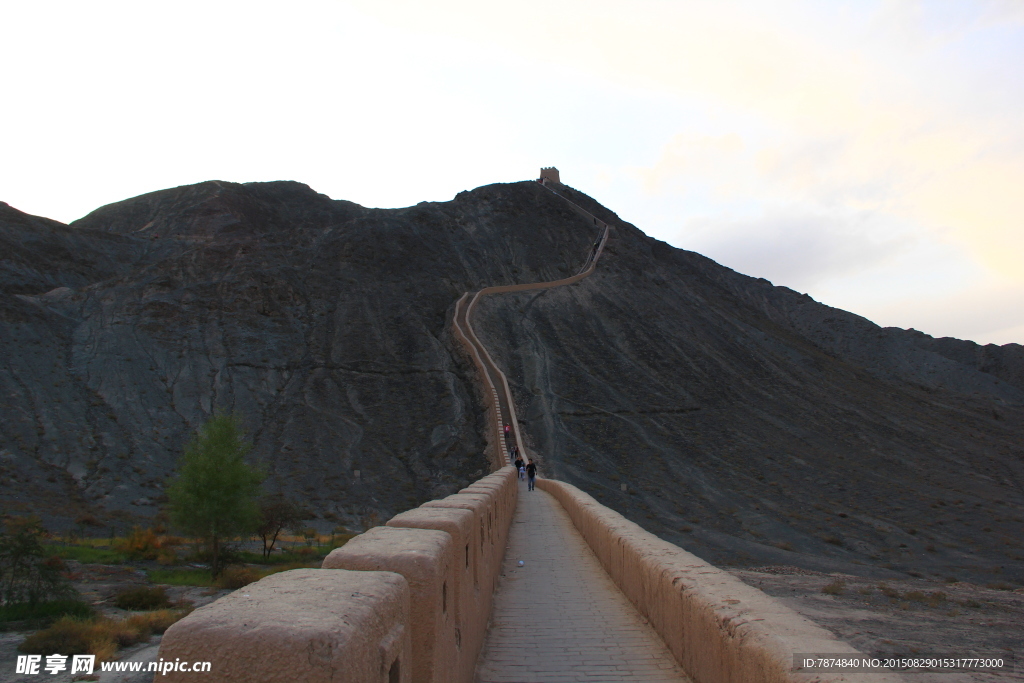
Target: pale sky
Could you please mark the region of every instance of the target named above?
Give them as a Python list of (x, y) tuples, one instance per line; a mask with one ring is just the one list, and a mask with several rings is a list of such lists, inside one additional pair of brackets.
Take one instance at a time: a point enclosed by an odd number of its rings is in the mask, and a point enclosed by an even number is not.
[(0, 4), (0, 132), (0, 199), (21, 210), (69, 222), (104, 204), (163, 188), (215, 179), (234, 181), (298, 180), (331, 197), (384, 208), (441, 200), (482, 184), (535, 178), (540, 166), (557, 165), (565, 182), (587, 193), (652, 236), (885, 324), (988, 343), (1024, 343), (1024, 1), (806, 0), (522, 0), (513, 2), (380, 0), (319, 2), (7, 2)]

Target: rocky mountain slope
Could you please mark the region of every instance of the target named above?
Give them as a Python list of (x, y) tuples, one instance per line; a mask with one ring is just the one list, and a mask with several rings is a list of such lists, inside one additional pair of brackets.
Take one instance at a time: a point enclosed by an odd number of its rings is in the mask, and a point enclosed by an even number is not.
[[(305, 501), (325, 525), (340, 523), (356, 528), (462, 486), (484, 469), (484, 415), (471, 370), (449, 334), (452, 305), (463, 292), (489, 285), (557, 279), (580, 268), (595, 237), (594, 228), (549, 191), (531, 182), (482, 187), (448, 201), (382, 211), (330, 199), (298, 183), (239, 184), (210, 182), (145, 195), (100, 209), (67, 227), (0, 205), (0, 392), (4, 406), (0, 427), (1, 504), (8, 511), (36, 511), (57, 526), (91, 514), (104, 526), (154, 516), (167, 478), (189, 434), (217, 407), (241, 415), (255, 444), (253, 455), (269, 472), (268, 485)], [(1024, 554), (1019, 533), (1024, 507), (1024, 348), (985, 346), (876, 325), (650, 238), (586, 196), (564, 187), (566, 195), (616, 226), (596, 274), (569, 288), (484, 298), (474, 316), (475, 328), (512, 383), (524, 432), (548, 474), (573, 482), (654, 532), (715, 562), (791, 564), (814, 569), (981, 577), (991, 581), (1024, 581)]]

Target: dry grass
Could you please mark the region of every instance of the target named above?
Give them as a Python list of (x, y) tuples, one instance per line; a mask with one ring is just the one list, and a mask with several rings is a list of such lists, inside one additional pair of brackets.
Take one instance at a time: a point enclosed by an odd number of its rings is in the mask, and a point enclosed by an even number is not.
[(216, 581), (216, 585), (221, 588), (230, 589), (238, 589), (259, 580), (262, 576), (260, 572), (252, 569), (240, 566), (228, 566), (221, 574)]
[(842, 595), (846, 588), (846, 581), (842, 579), (836, 579), (836, 580), (826, 585), (822, 588), (822, 592), (831, 595)]
[(91, 620), (80, 620), (69, 617), (62, 618), (48, 628), (32, 634), (19, 645), (18, 649), (23, 653), (44, 655), (55, 654), (69, 655), (78, 654), (94, 654), (99, 662), (111, 660), (119, 648), (146, 641), (155, 633), (162, 633), (172, 624), (186, 615), (190, 610), (169, 610), (165, 609), (144, 614), (137, 614), (122, 620), (102, 618)]

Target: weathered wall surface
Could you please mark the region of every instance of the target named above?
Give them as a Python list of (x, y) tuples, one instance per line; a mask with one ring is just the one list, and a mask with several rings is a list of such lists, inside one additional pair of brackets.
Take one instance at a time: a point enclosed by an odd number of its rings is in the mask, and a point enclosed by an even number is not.
[(461, 492), (395, 516), (383, 527), (373, 528), (327, 556), (321, 569), (295, 570), (272, 575), (200, 609), (168, 629), (161, 642), (160, 658), (213, 662), (210, 673), (169, 672), (166, 681), (210, 681), (386, 683), (470, 683), (490, 614), (491, 600), (518, 494), (514, 469), (509, 465), (483, 478)]
[(537, 486), (551, 494), (561, 503), (612, 579), (665, 641), (675, 657), (691, 677), (700, 683), (767, 683), (860, 681), (874, 683), (902, 681), (896, 674), (793, 674), (793, 653), (859, 654), (855, 649), (758, 590), (672, 544), (665, 542), (598, 502), (572, 485), (549, 479), (538, 479)]
[(307, 683), (411, 683), (410, 592), (406, 578), (394, 572), (325, 571), (314, 569), (299, 569), (272, 575), (207, 605), (170, 627), (161, 641), (160, 656), (164, 661), (212, 662), (211, 672), (172, 672), (157, 676), (157, 680), (256, 683), (300, 681)]

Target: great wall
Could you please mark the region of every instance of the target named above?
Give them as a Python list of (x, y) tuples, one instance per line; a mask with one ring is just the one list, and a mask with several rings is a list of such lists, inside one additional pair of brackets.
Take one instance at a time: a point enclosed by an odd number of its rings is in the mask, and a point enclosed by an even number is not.
[[(654, 536), (570, 484), (538, 476), (538, 492), (526, 493), (513, 467), (506, 464), (508, 448), (502, 425), (511, 424), (514, 444), (531, 457), (519, 432), (513, 399), (505, 376), (472, 329), (471, 316), (480, 296), (570, 285), (594, 273), (612, 228), (569, 201), (601, 233), (582, 269), (572, 277), (548, 282), (490, 287), (463, 295), (456, 304), (451, 328), (476, 368), (489, 412), (489, 450), (494, 471), (460, 492), (400, 514), (333, 551), (319, 569), (299, 569), (272, 575), (199, 609), (167, 630), (158, 655), (164, 661), (211, 661), (212, 673), (168, 672), (161, 681), (284, 681), (364, 683), (614, 680), (690, 680), (700, 683), (838, 683), (845, 680), (878, 683), (903, 680), (894, 673), (863, 674), (813, 673), (794, 670), (794, 654), (859, 655), (854, 648), (767, 595), (680, 548)], [(522, 564), (511, 553), (526, 554), (539, 513), (566, 538), (577, 540), (586, 560), (599, 564), (610, 581), (588, 583), (583, 590), (605, 592), (636, 612), (626, 616), (646, 640), (640, 647), (663, 650), (671, 660), (660, 663), (647, 651), (637, 653), (638, 666), (629, 662), (630, 637), (612, 658), (595, 657), (573, 640), (576, 630), (591, 633), (587, 627), (542, 631), (509, 622), (530, 609), (501, 613), (508, 605), (536, 600), (539, 596), (516, 592), (516, 574), (534, 570), (534, 558)], [(550, 614), (575, 614), (572, 602), (593, 597), (564, 591), (542, 606)], [(557, 169), (542, 169), (540, 183), (557, 195), (560, 184)], [(495, 631), (514, 632), (512, 657), (495, 644)], [(584, 568), (563, 559), (563, 566), (546, 569), (571, 576)], [(614, 649), (599, 632), (591, 648)], [(586, 667), (574, 667), (573, 655), (586, 659)]]

